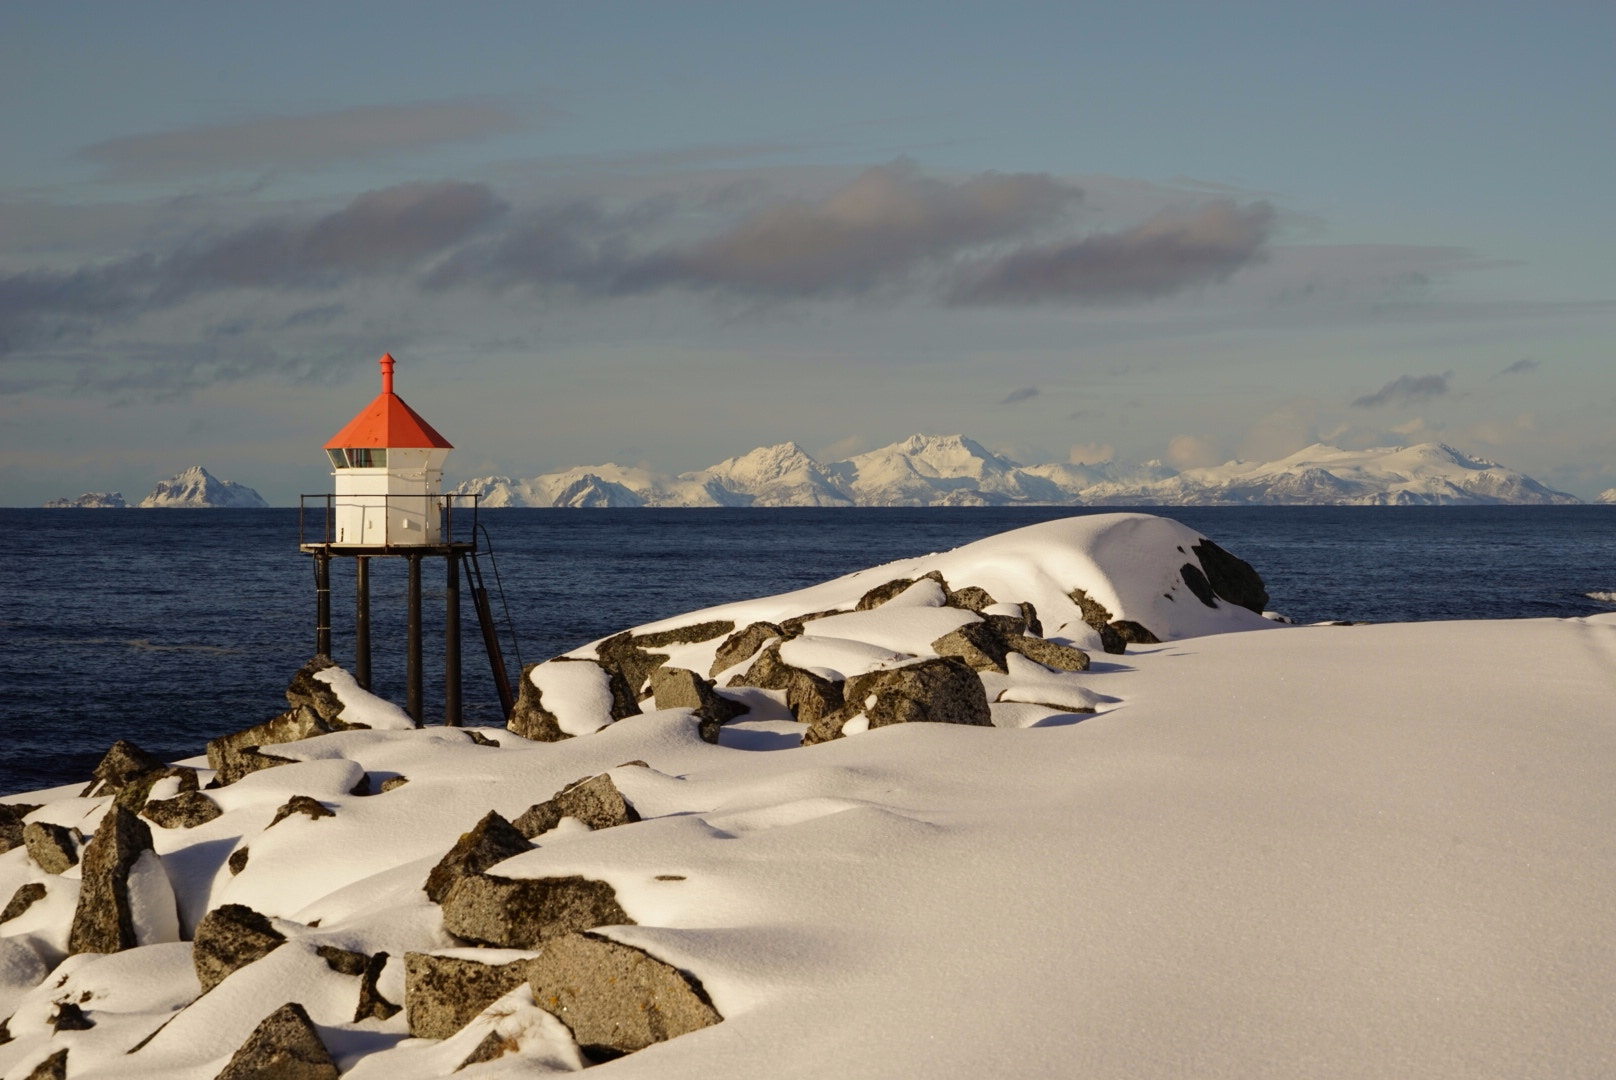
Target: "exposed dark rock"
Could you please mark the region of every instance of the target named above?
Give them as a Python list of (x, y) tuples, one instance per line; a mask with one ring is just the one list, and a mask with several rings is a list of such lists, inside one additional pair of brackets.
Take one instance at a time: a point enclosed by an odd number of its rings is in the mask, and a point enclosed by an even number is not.
[(644, 649), (665, 647), (676, 644), (691, 644), (709, 641), (732, 632), (735, 625), (732, 620), (713, 620), (686, 626), (634, 636), (633, 641), (636, 646)]
[(46, 873), (61, 874), (79, 862), (78, 843), (81, 838), (75, 836), (75, 830), (60, 825), (43, 822), (33, 822), (24, 827), (24, 842), (30, 857)]
[(484, 1038), (458, 1066), (455, 1071), (458, 1072), (470, 1066), (497, 1060), (518, 1048), (518, 1044), (508, 1036), (501, 1035), (498, 1030), (490, 1030)]
[(53, 1053), (41, 1062), (22, 1079), (24, 1080), (66, 1080), (68, 1049), (64, 1048)]
[(50, 1022), (54, 1033), (66, 1030), (89, 1030), (95, 1026), (95, 1022), (86, 1015), (79, 1004), (71, 1001), (57, 1003)]
[(967, 586), (961, 589), (948, 591), (946, 602), (947, 606), (971, 611), (980, 615), (987, 607), (995, 605), (997, 601), (985, 590), (977, 586)]
[[(598, 662), (615, 676), (612, 687), (614, 720), (638, 713), (637, 701), (645, 693), (651, 674), (669, 658), (666, 654), (649, 652), (640, 645), (630, 632), (625, 631), (602, 642), (597, 646)], [(622, 700), (621, 694), (626, 690), (628, 701)]]
[(481, 874), (464, 877), (453, 885), (442, 904), (445, 928), (457, 937), (475, 943), (500, 947), (530, 949), (562, 934), (609, 925), (632, 925), (634, 921), (620, 907), (610, 884), (578, 876), (512, 879)]
[(210, 766), (215, 769), (222, 785), (233, 783), (254, 771), (287, 763), (291, 760), (262, 752), (263, 747), (298, 741), (329, 733), (334, 729), (306, 704), (281, 714), (261, 724), (208, 741), (207, 752)]
[(212, 799), (198, 791), (189, 791), (164, 800), (148, 801), (141, 812), (143, 816), (165, 829), (192, 828), (218, 818), (223, 812)]
[(248, 847), (242, 847), (231, 853), (227, 861), (227, 865), (232, 875), (238, 875), (246, 868), (249, 858), (249, 851)]
[(369, 957), (364, 971), (360, 973), (361, 983), (359, 996), (354, 1017), (354, 1023), (367, 1019), (387, 1020), (398, 1013), (401, 1007), (382, 996), (378, 988), (379, 978), (388, 960), (388, 954), (384, 950)]
[(403, 786), (409, 782), (408, 777), (403, 775), (397, 775), (388, 778), (381, 783), (381, 793), (387, 793), (397, 789)]
[(1206, 606), (1210, 608), (1216, 608), (1215, 594), (1210, 584), (1199, 566), (1193, 563), (1184, 563), (1180, 569), (1180, 575), (1192, 593)]
[(0, 854), (23, 845), (24, 817), (35, 810), (39, 809), (41, 804), (0, 803)]
[(373, 792), (371, 777), (368, 772), (362, 772), (361, 776), (349, 790), (349, 794), (358, 797), (369, 797)]
[(315, 950), (316, 954), (322, 958), (330, 969), (336, 973), (356, 977), (362, 976), (367, 968), (370, 957), (366, 953), (343, 949), (329, 945), (318, 945)]
[(1004, 636), (994, 625), (984, 621), (965, 624), (932, 643), (931, 649), (940, 656), (958, 657), (976, 671), (1006, 672), (1005, 662), (1006, 646)]
[(709, 677), (716, 677), (719, 673), (752, 657), (771, 638), (784, 637), (784, 630), (778, 625), (768, 622), (754, 622), (727, 638), (718, 648), (712, 665), (709, 671)]
[(285, 942), (285, 936), (275, 928), (267, 917), (249, 907), (239, 904), (225, 904), (208, 912), (198, 923), (194, 934), (193, 963), (204, 993), (210, 990), (233, 972), (264, 957)]
[(334, 811), (327, 808), (318, 800), (306, 795), (294, 795), (278, 809), (268, 827), (272, 827), (294, 814), (302, 814), (316, 820), (325, 817), (335, 817)]
[(1109, 624), (1125, 642), (1132, 644), (1156, 644), (1160, 641), (1150, 630), (1139, 623), (1131, 620), (1118, 620)]
[(779, 644), (764, 648), (747, 672), (731, 679), (728, 686), (744, 686), (786, 691), (786, 704), (798, 722), (813, 723), (823, 716), (840, 708), (843, 702), (843, 684), (825, 679), (808, 671), (791, 666), (781, 659)]
[(165, 763), (157, 759), (132, 742), (125, 740), (117, 740), (93, 771), (94, 780), (81, 792), (81, 797), (92, 797), (118, 793), (129, 782), (144, 774), (165, 768)]
[(1079, 649), (1036, 637), (1022, 635), (1006, 638), (1007, 649), (1020, 654), (1033, 661), (1051, 669), (1062, 671), (1083, 671), (1090, 667), (1090, 656)]
[(991, 726), (991, 714), (981, 680), (970, 666), (957, 657), (931, 657), (898, 667), (870, 672), (848, 679), (845, 706), (811, 725), (803, 740), (805, 746), (841, 737), (844, 724), (858, 713), (867, 717), (871, 729), (898, 723), (929, 722)]
[(584, 1053), (597, 1061), (616, 1057), (720, 1022), (724, 1018), (716, 1011), (698, 979), (638, 949), (590, 933), (569, 934), (546, 945), (538, 957), (528, 964), (528, 978), (536, 1002), (568, 1026)]
[(178, 792), (198, 791), (199, 785), (196, 770), (188, 767), (165, 765), (127, 780), (116, 794), (116, 801), (130, 810), (139, 813), (148, 800), (151, 791), (159, 781), (170, 777), (178, 779)]
[[(870, 590), (863, 595), (855, 607), (856, 611), (870, 610), (885, 603), (906, 591), (920, 579), (909, 579), (905, 578), (891, 581)], [(921, 578), (929, 578), (937, 582), (943, 589), (945, 596), (950, 592), (946, 581), (940, 572), (933, 570), (924, 574)]]
[(1223, 549), (1210, 540), (1202, 538), (1200, 543), (1192, 546), (1192, 550), (1201, 564), (1213, 592), (1222, 599), (1260, 614), (1266, 609), (1270, 599), (1260, 575), (1250, 564)]
[[(539, 664), (531, 664), (524, 668), (519, 693), (506, 728), (520, 737), (537, 741), (559, 741), (571, 736), (561, 728), (557, 717), (544, 706), (541, 692), (531, 676)], [(603, 660), (598, 664), (607, 674), (613, 702), (610, 714), (613, 721), (639, 714), (640, 710), (635, 693), (620, 669), (606, 662), (603, 642)], [(598, 663), (593, 660), (564, 657), (558, 657), (546, 663)], [(618, 659), (634, 651), (629, 644), (613, 647), (619, 649)], [(611, 640), (627, 643), (628, 634), (622, 634)]]
[(640, 816), (622, 795), (607, 772), (575, 782), (566, 787), (544, 802), (532, 806), (512, 823), (521, 836), (531, 839), (555, 827), (565, 817), (576, 818), (593, 831), (639, 821)]
[(662, 666), (653, 673), (652, 682), (656, 709), (686, 708), (692, 709), (699, 722), (699, 728), (702, 738), (711, 743), (717, 743), (719, 728), (730, 720), (749, 711), (748, 707), (723, 697), (714, 691), (714, 682), (688, 669)]
[(496, 740), (489, 737), (478, 728), (464, 728), (463, 731), (473, 744), (493, 748), (499, 748), (501, 744)]
[(111, 953), (134, 947), (137, 943), (129, 899), (128, 874), (143, 852), (152, 850), (150, 827), (134, 813), (114, 803), (103, 818), (82, 854), (81, 889), (69, 936), (68, 951), (70, 955), (86, 952)]
[(317, 1029), (301, 1004), (289, 1001), (266, 1018), (240, 1047), (216, 1080), (337, 1080), (339, 1072)]
[(43, 883), (30, 882), (22, 885), (16, 890), (3, 910), (0, 910), (0, 924), (9, 921), (22, 915), (35, 903), (47, 896), (47, 888)]
[(1087, 595), (1086, 591), (1080, 588), (1073, 588), (1068, 595), (1079, 607), (1084, 621), (1098, 632), (1101, 638), (1103, 650), (1109, 654), (1121, 654), (1125, 652), (1126, 641), (1111, 623), (1111, 614), (1108, 609)]
[(847, 613), (846, 609), (829, 609), (821, 611), (802, 614), (782, 620), (780, 626), (784, 637), (788, 639), (800, 636), (804, 633), (806, 624), (826, 617)]
[(329, 656), (316, 655), (296, 673), (285, 691), (286, 698), (293, 711), (306, 705), (334, 730), (347, 727), (338, 720), (344, 705), (330, 685), (313, 677), (316, 673), (337, 666)]
[(435, 903), (441, 903), (452, 886), (463, 877), (480, 873), (510, 857), (533, 849), (533, 844), (508, 821), (491, 810), (469, 831), (463, 834), (429, 874), (424, 886), (427, 895)]
[(453, 1035), (495, 1001), (527, 981), (528, 960), (518, 960), (503, 964), (493, 964), (471, 959), (410, 952), (405, 954), (405, 1007), (409, 1033), (416, 1038), (442, 1039)]

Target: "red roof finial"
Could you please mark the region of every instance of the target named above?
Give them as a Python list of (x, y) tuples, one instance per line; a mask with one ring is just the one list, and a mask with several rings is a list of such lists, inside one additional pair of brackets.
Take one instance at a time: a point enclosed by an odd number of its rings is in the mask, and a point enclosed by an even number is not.
[(393, 394), (393, 375), (395, 362), (390, 353), (384, 353), (379, 362), (382, 373), (382, 394)]

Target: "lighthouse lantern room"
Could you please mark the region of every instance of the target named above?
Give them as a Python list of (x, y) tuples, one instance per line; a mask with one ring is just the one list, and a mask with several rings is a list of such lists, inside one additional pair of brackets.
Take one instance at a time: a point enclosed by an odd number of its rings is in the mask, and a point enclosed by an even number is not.
[(442, 542), (441, 511), (442, 471), (452, 445), (393, 391), (395, 359), (389, 353), (381, 356), (381, 393), (324, 446), (334, 470), (333, 539), (334, 546), (373, 547), (436, 545)]

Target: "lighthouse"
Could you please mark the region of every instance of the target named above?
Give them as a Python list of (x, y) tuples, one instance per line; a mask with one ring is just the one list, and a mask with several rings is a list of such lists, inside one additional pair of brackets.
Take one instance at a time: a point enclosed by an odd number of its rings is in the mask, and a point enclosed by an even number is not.
[(324, 446), (334, 470), (334, 545), (340, 547), (412, 547), (438, 545), (442, 542), (441, 493), (443, 467), (452, 445), (394, 392), (394, 359), (389, 352), (380, 358), (382, 392)]
[(461, 721), (460, 578), (463, 569), (473, 598), (503, 715), (510, 716), (513, 698), (479, 561), (479, 532), (476, 495), (442, 494), (442, 474), (452, 444), (394, 392), (395, 361), (389, 352), (380, 358), (381, 392), (323, 447), (332, 468), (333, 491), (300, 498), (299, 547), (315, 560), (316, 652), (329, 657), (332, 648), (330, 567), (333, 558), (351, 559), (355, 567), (354, 677), (361, 687), (371, 687), (370, 563), (374, 559), (403, 559), (407, 565), (406, 712), (419, 723), (423, 720), (422, 567), (424, 559), (444, 558), (445, 724), (457, 727)]

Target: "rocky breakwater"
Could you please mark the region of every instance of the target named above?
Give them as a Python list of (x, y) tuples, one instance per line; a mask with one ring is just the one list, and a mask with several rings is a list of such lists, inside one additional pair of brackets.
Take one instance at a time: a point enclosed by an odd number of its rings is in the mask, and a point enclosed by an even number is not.
[(961, 753), (1006, 729), (1065, 726), (1116, 706), (1103, 681), (1119, 654), (1183, 636), (1275, 625), (1260, 615), (1267, 595), (1252, 568), (1180, 524), (1142, 515), (1106, 515), (1038, 525), (947, 553), (880, 567), (814, 587), (635, 628), (526, 669), (507, 731), (420, 728), (323, 656), (296, 673), (282, 713), (211, 741), (206, 756), (168, 764), (123, 741), (112, 747), (86, 787), (0, 801), (0, 1073), (4, 1075), (432, 1078), (499, 1061), (537, 1071), (577, 1069), (672, 1041), (699, 1047), (760, 1002), (744, 964), (758, 951), (732, 921), (770, 922), (748, 906), (761, 849), (735, 840), (838, 813), (849, 836), (909, 829), (908, 818), (841, 794), (864, 783), (846, 748), (925, 729), (959, 733)]

